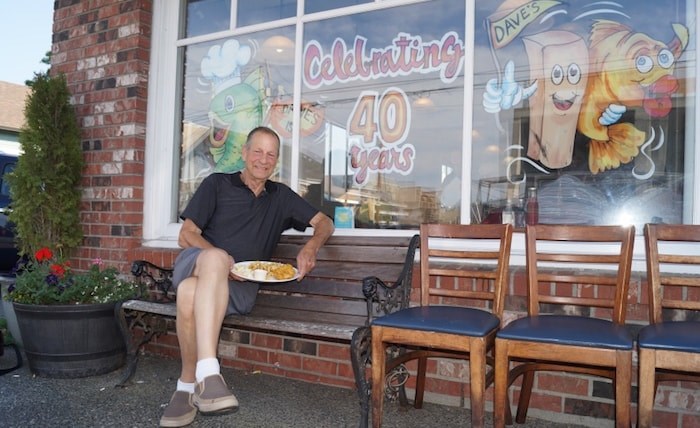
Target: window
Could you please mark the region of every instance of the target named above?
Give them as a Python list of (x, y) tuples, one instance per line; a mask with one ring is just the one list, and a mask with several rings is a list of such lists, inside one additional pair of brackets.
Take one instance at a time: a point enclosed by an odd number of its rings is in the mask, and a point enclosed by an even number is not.
[[(179, 193), (178, 213), (182, 211), (202, 180), (213, 172), (234, 172), (243, 168), (241, 151), (248, 132), (259, 124), (269, 124), (271, 115), (278, 106), (287, 109), (280, 113), (288, 116), (291, 112), (291, 93), (293, 89), (293, 69), (294, 35), (293, 28), (280, 28), (273, 31), (258, 32), (189, 45), (184, 49), (184, 90), (182, 104), (182, 149), (180, 154)], [(275, 179), (289, 183), (290, 171), (291, 135), (281, 131), (288, 125), (278, 122), (277, 126), (281, 135), (281, 161)]]
[[(432, 2), (368, 12), (313, 22), (306, 24), (304, 34), (302, 111), (299, 174), (299, 187), (311, 202), (333, 218), (338, 207), (341, 213), (350, 210), (355, 218), (350, 227), (378, 229), (415, 229), (423, 222), (459, 222), (460, 190), (461, 157), (463, 126), (464, 5), (462, 1), (443, 1), (439, 8)], [(312, 122), (304, 122), (307, 112)]]
[(155, 0), (152, 78), (149, 88), (144, 233), (149, 246), (173, 246), (178, 230), (178, 215), (204, 177), (214, 171), (234, 171), (240, 167), (240, 146), (246, 133), (260, 123), (274, 128), (282, 138), (282, 154), (275, 179), (286, 183), (332, 217), (338, 213), (353, 230), (337, 233), (411, 234), (421, 222), (499, 222), (501, 210), (509, 200), (515, 206), (517, 225), (523, 224), (523, 202), (528, 186), (537, 188), (541, 222), (594, 224), (698, 221), (694, 203), (698, 177), (694, 144), (697, 124), (696, 5), (692, 0), (622, 0), (604, 5), (587, 2), (425, 0), (304, 2), (305, 14), (297, 16), (297, 1), (244, 2), (207, 0), (175, 2)]
[(304, 4), (305, 6), (305, 11), (307, 14), (350, 6), (358, 4), (368, 3), (373, 0), (305, 0)]
[(296, 15), (296, 0), (257, 0), (253, 1), (238, 1), (238, 21), (237, 25), (240, 27), (248, 25), (257, 24), (292, 17)]
[(694, 167), (693, 152), (695, 109), (693, 99), (694, 41), (688, 36), (697, 30), (688, 26), (695, 22), (694, 1), (641, 1), (635, 0), (601, 4), (586, 2), (530, 2), (508, 9), (496, 2), (477, 2), (476, 27), (486, 31), (475, 31), (474, 118), (472, 162), (472, 222), (500, 222), (500, 212), (508, 200), (521, 211), (527, 187), (537, 187), (540, 223), (635, 224), (639, 233), (643, 224), (649, 222), (679, 223), (691, 221)]
[(229, 29), (231, 9), (230, 0), (188, 0), (187, 5), (186, 16), (185, 37), (191, 37), (203, 35), (225, 30)]

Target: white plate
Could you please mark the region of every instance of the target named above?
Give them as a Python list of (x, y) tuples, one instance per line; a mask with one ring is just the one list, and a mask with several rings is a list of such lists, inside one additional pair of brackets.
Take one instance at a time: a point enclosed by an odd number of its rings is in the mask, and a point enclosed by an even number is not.
[(294, 275), (290, 278), (286, 279), (275, 279), (272, 275), (268, 274), (268, 279), (261, 280), (254, 277), (253, 272), (250, 268), (250, 265), (255, 263), (272, 264), (280, 264), (282, 263), (263, 261), (247, 261), (235, 263), (232, 272), (241, 278), (251, 281), (255, 282), (264, 283), (274, 283), (287, 282), (295, 280), (299, 277), (299, 273), (297, 269), (293, 267), (294, 271)]

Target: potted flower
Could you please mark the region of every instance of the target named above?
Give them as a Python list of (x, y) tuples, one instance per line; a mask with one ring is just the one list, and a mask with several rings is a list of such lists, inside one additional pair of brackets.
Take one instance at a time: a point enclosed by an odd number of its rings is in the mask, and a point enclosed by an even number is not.
[(139, 285), (122, 277), (115, 267), (106, 267), (101, 259), (95, 259), (87, 271), (79, 272), (72, 269), (69, 262), (56, 257), (49, 248), (40, 248), (33, 257), (20, 262), (15, 284), (9, 287), (9, 297), (12, 301), (17, 318), (29, 367), (36, 374), (51, 377), (82, 377), (110, 372), (122, 366), (125, 360), (125, 345), (114, 316), (115, 302), (139, 296), (141, 291)]
[(9, 298), (15, 303), (37, 305), (71, 305), (112, 303), (138, 296), (140, 292), (139, 285), (122, 277), (115, 267), (106, 267), (101, 259), (94, 259), (90, 268), (84, 272), (77, 272), (72, 269), (68, 261), (62, 261), (54, 257), (54, 253), (50, 249), (45, 247), (37, 251), (32, 259), (21, 261), (15, 283), (9, 287)]
[(78, 123), (65, 77), (38, 73), (30, 83), (32, 88), (25, 107), (25, 124), (19, 135), (22, 153), (13, 172), (7, 176), (10, 187), (11, 209), (9, 219), (15, 226), (15, 238), (22, 259), (9, 297), (12, 301), (29, 367), (36, 374), (55, 377), (78, 377), (108, 372), (122, 365), (125, 358), (125, 346), (113, 313), (117, 301), (135, 295), (134, 285), (122, 280), (115, 268), (106, 267), (97, 259), (86, 271), (74, 269), (69, 263), (83, 237), (80, 219), (81, 190), (80, 185), (84, 163)]

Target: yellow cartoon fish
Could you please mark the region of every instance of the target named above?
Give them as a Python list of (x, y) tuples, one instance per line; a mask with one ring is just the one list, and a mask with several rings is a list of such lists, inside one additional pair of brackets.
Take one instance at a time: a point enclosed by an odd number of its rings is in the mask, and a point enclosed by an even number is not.
[(665, 117), (671, 110), (671, 96), (678, 88), (678, 83), (673, 74), (676, 61), (688, 44), (689, 36), (687, 28), (680, 24), (672, 24), (676, 37), (667, 45), (614, 21), (598, 20), (592, 26), (589, 41), (589, 55), (591, 63), (588, 85), (580, 113), (577, 127), (580, 132), (589, 138), (589, 169), (593, 174), (618, 167), (622, 164), (630, 162), (639, 152), (639, 146), (645, 141), (645, 133), (630, 123), (616, 123), (628, 108), (642, 107), (651, 118)]

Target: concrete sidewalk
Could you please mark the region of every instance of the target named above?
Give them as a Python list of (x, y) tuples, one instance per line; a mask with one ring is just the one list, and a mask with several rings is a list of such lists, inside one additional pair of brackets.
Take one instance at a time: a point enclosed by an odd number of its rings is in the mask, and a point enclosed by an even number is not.
[[(120, 374), (119, 370), (105, 375), (79, 379), (51, 379), (32, 376), (26, 364), (20, 369), (0, 377), (0, 427), (156, 427), (164, 407), (172, 394), (179, 372), (179, 361), (160, 356), (145, 355), (141, 357), (132, 385), (125, 388), (114, 388)], [(240, 401), (240, 411), (226, 416), (206, 417), (199, 415), (191, 427), (357, 427), (359, 414), (358, 400), (355, 391), (231, 369), (224, 369), (222, 374)], [(469, 425), (469, 410), (426, 403), (422, 409), (400, 410), (396, 403), (386, 403), (383, 427), (464, 427)], [(527, 425), (517, 425), (524, 428), (577, 426), (547, 422), (529, 416)], [(489, 412), (488, 426), (492, 426)], [(7, 351), (2, 360), (9, 358)]]

